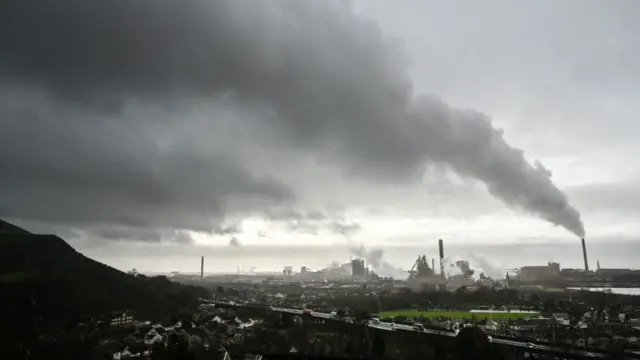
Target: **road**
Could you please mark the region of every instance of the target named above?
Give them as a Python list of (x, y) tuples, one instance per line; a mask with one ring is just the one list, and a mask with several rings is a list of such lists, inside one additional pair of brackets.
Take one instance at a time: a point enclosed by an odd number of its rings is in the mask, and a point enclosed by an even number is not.
[[(610, 355), (577, 349), (568, 349), (549, 346), (520, 341), (503, 339), (491, 339), (490, 341), (494, 343), (517, 347), (527, 348), (532, 350), (547, 351), (554, 351), (582, 356), (597, 358), (609, 358)], [(456, 332), (451, 331), (419, 328), (410, 325), (379, 321), (368, 321), (367, 326), (381, 330), (392, 331), (408, 331), (452, 337), (456, 337)], [(331, 320), (353, 322), (352, 318), (338, 318), (328, 313), (314, 312), (310, 313), (312, 317)], [(287, 313), (294, 315), (302, 315), (304, 310), (287, 308), (271, 307), (272, 311)], [(630, 358), (636, 357), (630, 354)]]

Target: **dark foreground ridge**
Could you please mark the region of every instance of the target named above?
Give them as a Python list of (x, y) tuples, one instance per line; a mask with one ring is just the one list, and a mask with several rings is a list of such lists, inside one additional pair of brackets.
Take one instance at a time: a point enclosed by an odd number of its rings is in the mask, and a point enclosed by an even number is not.
[(124, 310), (132, 311), (142, 317), (156, 319), (198, 306), (198, 298), (207, 294), (206, 289), (171, 282), (164, 276), (152, 277), (130, 275), (84, 256), (71, 247), (67, 242), (55, 235), (37, 235), (0, 220), (0, 272), (0, 316), (3, 320), (0, 326), (0, 335), (6, 335), (20, 342), (27, 341), (43, 331), (63, 328), (89, 318), (109, 318), (110, 312)]
[(25, 235), (26, 234), (31, 234), (31, 233), (19, 227), (7, 222), (0, 219), (0, 235), (12, 235), (21, 234)]

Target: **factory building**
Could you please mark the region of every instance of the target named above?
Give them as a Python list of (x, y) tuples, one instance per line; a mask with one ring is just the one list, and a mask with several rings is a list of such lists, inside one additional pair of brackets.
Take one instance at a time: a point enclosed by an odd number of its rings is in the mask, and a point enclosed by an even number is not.
[[(437, 286), (444, 288), (446, 281), (444, 277), (435, 273), (434, 269), (430, 268), (427, 260), (426, 255), (418, 256), (418, 257), (414, 264), (409, 272), (409, 276), (405, 285), (405, 286), (413, 289), (417, 291), (430, 290), (435, 290)], [(431, 265), (435, 265), (433, 261)]]
[(291, 277), (292, 275), (293, 270), (292, 266), (285, 266), (282, 272), (284, 277)]
[(365, 277), (366, 275), (365, 265), (364, 260), (360, 259), (355, 259), (351, 261), (352, 269), (352, 276), (357, 277)]
[(519, 280), (523, 282), (533, 282), (540, 281), (551, 280), (559, 278), (560, 274), (560, 263), (551, 262), (544, 266), (527, 266), (520, 268), (519, 275)]
[(640, 271), (632, 269), (616, 268), (598, 268), (596, 271), (596, 275), (601, 278), (606, 279), (612, 279), (617, 277), (635, 275), (640, 275)]

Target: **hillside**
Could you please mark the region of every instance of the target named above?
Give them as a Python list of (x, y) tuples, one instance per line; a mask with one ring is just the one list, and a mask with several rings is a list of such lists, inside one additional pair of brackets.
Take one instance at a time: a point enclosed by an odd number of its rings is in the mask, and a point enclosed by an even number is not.
[(5, 316), (19, 320), (26, 316), (35, 317), (48, 327), (54, 327), (82, 316), (100, 316), (116, 310), (133, 310), (142, 318), (157, 320), (186, 308), (196, 307), (198, 298), (207, 294), (205, 289), (193, 286), (187, 286), (171, 282), (165, 277), (151, 277), (130, 275), (88, 258), (78, 252), (62, 239), (54, 235), (41, 235), (31, 234), (8, 223), (14, 228), (12, 232), (0, 233), (0, 303), (3, 305), (0, 310)]
[(19, 234), (29, 234), (31, 233), (19, 227), (4, 221), (0, 219), (0, 235)]

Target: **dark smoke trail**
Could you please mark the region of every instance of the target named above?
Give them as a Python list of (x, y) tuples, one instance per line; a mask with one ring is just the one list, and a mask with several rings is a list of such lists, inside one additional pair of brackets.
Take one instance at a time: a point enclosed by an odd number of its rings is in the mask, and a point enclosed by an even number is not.
[(266, 107), (270, 110), (264, 121), (281, 130), (292, 144), (331, 153), (349, 171), (395, 180), (419, 174), (427, 163), (444, 163), (460, 174), (482, 180), (492, 195), (514, 208), (519, 208), (583, 237), (584, 229), (578, 213), (550, 179), (550, 172), (539, 163), (529, 164), (521, 151), (510, 146), (499, 129), (494, 128), (487, 117), (477, 112), (450, 107), (437, 99), (422, 97), (413, 92), (402, 56), (374, 23), (360, 19), (339, 2), (286, 0), (281, 1), (129, 0), (57, 0), (54, 7), (45, 0), (3, 0), (0, 11), (0, 76), (6, 84), (41, 86), (52, 96), (104, 111), (119, 109), (122, 101), (127, 99), (160, 100), (182, 96), (204, 98), (225, 94), (242, 106)]

